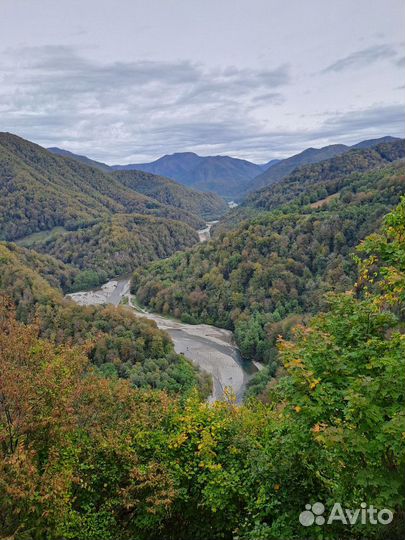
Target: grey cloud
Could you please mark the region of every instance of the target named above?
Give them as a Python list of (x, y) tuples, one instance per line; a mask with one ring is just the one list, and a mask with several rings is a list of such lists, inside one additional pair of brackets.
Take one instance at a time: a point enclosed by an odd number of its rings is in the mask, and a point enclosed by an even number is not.
[(384, 133), (394, 129), (398, 133), (403, 133), (404, 127), (404, 109), (402, 104), (394, 104), (374, 107), (363, 110), (349, 112), (331, 117), (324, 121), (323, 125), (324, 133), (329, 134), (344, 135), (363, 132), (373, 130), (377, 133)]
[(392, 58), (397, 54), (395, 49), (392, 45), (384, 44), (382, 45), (375, 45), (352, 53), (336, 61), (323, 69), (321, 73), (340, 72), (340, 71), (357, 67), (363, 67), (383, 59)]
[(405, 56), (402, 56), (402, 57), (397, 60), (396, 60), (395, 64), (399, 67), (401, 68), (405, 67)]
[[(77, 54), (73, 48), (62, 46), (48, 46), (6, 51), (10, 63), (0, 66), (4, 84), (0, 86), (0, 107), (3, 125), (12, 131), (19, 129), (46, 144), (69, 144), (73, 150), (87, 139), (86, 147), (80, 146), (81, 151), (91, 150), (93, 154), (104, 146), (104, 155), (95, 157), (106, 159), (105, 149), (109, 148), (109, 159), (122, 158), (122, 153), (136, 146), (138, 153), (157, 152), (161, 141), (167, 146), (166, 151), (203, 143), (209, 137), (220, 143), (220, 132), (225, 136), (224, 140), (233, 140), (250, 125), (248, 105), (257, 95), (273, 88), (279, 88), (290, 82), (289, 66), (283, 65), (271, 70), (240, 69), (235, 67), (215, 69), (187, 61), (169, 62), (152, 61), (101, 63), (91, 61)], [(206, 124), (207, 118), (216, 120)], [(15, 61), (20, 65), (15, 71)]]
[(282, 90), (293, 81), (289, 66), (284, 64), (271, 70), (241, 69), (233, 66), (223, 69), (216, 69), (188, 61), (168, 62), (147, 61), (100, 63), (83, 57), (70, 47), (40, 47), (8, 52), (0, 68), (0, 110), (3, 129), (14, 132), (47, 146), (57, 145), (109, 163), (146, 161), (174, 151), (191, 150), (205, 154), (225, 153), (261, 162), (274, 157), (284, 157), (300, 151), (307, 147), (338, 142), (355, 142), (371, 136), (385, 134), (398, 134), (403, 126), (399, 105), (373, 108), (346, 114), (325, 113), (312, 120), (318, 127), (310, 129), (296, 127), (293, 121), (291, 130), (271, 128), (271, 118), (255, 117), (250, 113), (269, 104), (276, 106), (286, 100)]
[(268, 93), (255, 96), (252, 100), (253, 102), (257, 104), (264, 103), (272, 103), (278, 105), (279, 105), (285, 102), (285, 98), (284, 97), (281, 93), (277, 92), (270, 92), (272, 93)]
[[(146, 85), (157, 82), (171, 85), (184, 84), (201, 84), (203, 92), (207, 81), (210, 86), (222, 90), (226, 85), (245, 89), (261, 87), (278, 87), (288, 84), (291, 78), (288, 65), (284, 64), (272, 70), (264, 70), (242, 69), (231, 67), (221, 70), (207, 70), (201, 65), (186, 60), (174, 62), (142, 61), (132, 62), (115, 62), (107, 64), (102, 64), (88, 60), (77, 54), (74, 48), (63, 46), (47, 46), (43, 47), (24, 48), (14, 51), (14, 56), (19, 58), (22, 70), (32, 72), (32, 76), (44, 81), (51, 81), (57, 76), (71, 79), (75, 84), (79, 83), (77, 89), (95, 89), (96, 84), (101, 85), (113, 82), (118, 86), (131, 84)], [(21, 82), (25, 82), (23, 73)]]
[[(174, 128), (170, 126), (163, 126), (155, 130), (152, 136), (155, 144), (159, 148), (158, 155), (176, 150), (178, 142), (183, 149), (193, 147), (195, 151), (205, 154), (214, 153), (225, 153), (241, 157), (249, 156), (253, 161), (260, 162), (265, 157), (285, 157), (299, 152), (310, 146), (320, 147), (335, 142), (351, 145), (364, 139), (378, 137), (385, 134), (404, 136), (403, 130), (402, 107), (398, 105), (391, 105), (359, 110), (344, 114), (331, 114), (326, 118), (322, 119), (319, 125), (312, 129), (278, 130), (263, 130), (254, 123), (246, 124), (243, 119), (225, 119), (216, 122), (202, 121), (177, 124)], [(130, 149), (129, 157), (135, 157), (139, 151), (139, 145)], [(161, 145), (162, 139), (166, 143)]]

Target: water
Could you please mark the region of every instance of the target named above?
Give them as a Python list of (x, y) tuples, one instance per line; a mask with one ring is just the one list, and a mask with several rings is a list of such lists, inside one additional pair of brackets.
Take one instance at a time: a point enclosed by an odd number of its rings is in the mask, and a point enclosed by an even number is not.
[(212, 226), (218, 223), (218, 219), (217, 221), (211, 221), (206, 223), (206, 227), (205, 228), (198, 231), (197, 230), (199, 237), (200, 242), (204, 242), (210, 240), (211, 236), (211, 233), (210, 233)]
[(242, 401), (247, 382), (258, 369), (253, 363), (242, 359), (238, 348), (234, 343), (233, 335), (231, 331), (204, 324), (190, 325), (164, 317), (158, 314), (148, 312), (134, 305), (129, 291), (131, 282), (128, 278), (119, 280), (111, 280), (98, 290), (80, 292), (67, 295), (80, 305), (109, 304), (117, 306), (124, 297), (128, 299), (128, 308), (133, 310), (139, 315), (154, 321), (159, 328), (169, 334), (173, 341), (175, 350), (178, 354), (182, 354), (211, 375), (213, 380), (213, 393), (208, 400), (212, 401), (223, 399), (225, 388), (230, 388), (235, 394), (238, 402)]

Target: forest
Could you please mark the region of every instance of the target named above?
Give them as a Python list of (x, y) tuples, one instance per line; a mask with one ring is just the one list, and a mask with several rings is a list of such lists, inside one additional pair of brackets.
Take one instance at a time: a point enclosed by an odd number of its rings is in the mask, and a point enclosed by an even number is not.
[(32, 242), (30, 248), (40, 253), (49, 254), (81, 271), (76, 277), (70, 291), (81, 290), (97, 286), (106, 282), (111, 277), (129, 274), (137, 267), (143, 267), (148, 263), (156, 259), (162, 259), (199, 242), (197, 232), (188, 225), (179, 221), (175, 221), (137, 214), (117, 214), (91, 226), (63, 234), (57, 235), (43, 241)]
[[(115, 214), (128, 213), (144, 214), (183, 222), (196, 229), (204, 227), (206, 214), (217, 217), (226, 211), (226, 204), (216, 195), (202, 194), (181, 186), (182, 203), (177, 192), (180, 188), (175, 182), (165, 181), (165, 197), (152, 192), (150, 197), (127, 186), (119, 181), (119, 177), (82, 164), (75, 160), (54, 155), (37, 145), (9, 133), (0, 133), (0, 173), (2, 181), (0, 185), (0, 194), (2, 202), (0, 209), (0, 240), (16, 240), (39, 231), (47, 231), (57, 226), (62, 226), (69, 230), (76, 230), (82, 227), (92, 225), (97, 221)], [(149, 175), (148, 179), (162, 184), (162, 178)], [(167, 204), (162, 201), (170, 199)]]
[(201, 216), (207, 220), (214, 220), (219, 218), (226, 213), (227, 206), (224, 200), (214, 193), (203, 193), (187, 187), (167, 178), (160, 176), (136, 170), (129, 170), (127, 171), (117, 171), (111, 174), (113, 177), (127, 187), (137, 192), (157, 200), (161, 203), (183, 209), (196, 215)]
[(11, 244), (0, 243), (0, 292), (3, 296), (3, 304), (8, 301), (14, 308), (16, 319), (26, 324), (37, 324), (40, 337), (50, 340), (57, 345), (67, 344), (85, 347), (87, 356), (100, 374), (115, 378), (120, 377), (130, 380), (135, 387), (162, 388), (170, 392), (187, 394), (193, 387), (198, 387), (203, 396), (209, 393), (210, 383), (207, 376), (199, 371), (187, 360), (183, 356), (175, 354), (170, 338), (150, 321), (137, 317), (128, 309), (109, 306), (96, 306), (82, 307), (63, 297), (61, 286), (69, 289), (75, 278), (69, 267), (49, 256), (40, 255)]
[(197, 228), (205, 224), (201, 218), (177, 208), (163, 205), (155, 200), (129, 190), (106, 174), (98, 170), (81, 164), (73, 160), (53, 155), (37, 145), (10, 134), (0, 134), (0, 171), (2, 180), (0, 188), (2, 203), (0, 210), (0, 239), (15, 240), (38, 231), (49, 230), (56, 226), (63, 226), (70, 231), (93, 224), (104, 217), (117, 213), (137, 213), (155, 215), (170, 219), (179, 219)]
[[(376, 229), (389, 208), (397, 204), (405, 188), (405, 177), (402, 163), (381, 167), (365, 173), (356, 173), (340, 178), (339, 190), (334, 198), (328, 198), (321, 183), (309, 190), (307, 199), (299, 199), (269, 212), (252, 212), (249, 218), (228, 231), (220, 229), (212, 241), (175, 255), (167, 260), (154, 262), (144, 270), (135, 271), (132, 282), (132, 289), (142, 303), (164, 314), (171, 314), (186, 322), (206, 322), (234, 330), (236, 339), (243, 355), (267, 363), (267, 374), (272, 377), (278, 365), (276, 343), (279, 334), (288, 336), (290, 329), (309, 315), (325, 308), (324, 294), (329, 291), (342, 292), (355, 282), (355, 266), (352, 256), (355, 246)], [(260, 376), (263, 385), (264, 374)]]
[(348, 152), (320, 162), (315, 164), (300, 166), (281, 181), (273, 185), (251, 193), (247, 196), (244, 205), (267, 210), (271, 210), (289, 202), (296, 200), (300, 204), (306, 204), (317, 201), (325, 197), (336, 193), (345, 187), (346, 178), (353, 173), (362, 173), (388, 164), (392, 162), (405, 157), (405, 140), (398, 140), (393, 142), (379, 144), (371, 148), (360, 149), (353, 149)]
[[(26, 269), (23, 259), (1, 244), (1, 285), (13, 293), (10, 299), (3, 297), (0, 307), (0, 453), (0, 528), (3, 538), (27, 539), (66, 538), (85, 540), (174, 539), (311, 540), (320, 529), (303, 530), (297, 518), (307, 502), (324, 501), (327, 506), (338, 499), (345, 508), (358, 508), (363, 501), (395, 511), (393, 522), (387, 526), (358, 523), (352, 527), (339, 522), (328, 525), (327, 536), (330, 540), (396, 539), (403, 538), (404, 455), (403, 451), (405, 368), (405, 197), (383, 221), (379, 230), (364, 238), (356, 252), (356, 282), (343, 293), (328, 293), (325, 311), (296, 326), (289, 339), (278, 338), (280, 368), (263, 401), (251, 400), (238, 407), (231, 396), (210, 406), (193, 393), (183, 397), (160, 389), (137, 388), (127, 379), (101, 375), (96, 362), (90, 360), (94, 345), (59, 338), (56, 311), (80, 309), (71, 305), (55, 307), (59, 293), (43, 280), (47, 261), (38, 255), (38, 272)], [(102, 307), (95, 318), (99, 323), (129, 317), (122, 310), (104, 317)], [(88, 311), (82, 308), (74, 327), (86, 329)], [(44, 328), (43, 317), (52, 312), (53, 328)], [(43, 309), (32, 318), (34, 298)], [(162, 347), (162, 334), (150, 327)], [(139, 327), (148, 323), (132, 320)]]
[(227, 209), (225, 202), (217, 195), (200, 193), (164, 178), (136, 171), (108, 173), (81, 163), (73, 159), (55, 155), (35, 144), (8, 133), (0, 133), (0, 240), (12, 241), (41, 253), (47, 253), (72, 266), (71, 272), (77, 274), (70, 290), (77, 290), (97, 286), (112, 277), (128, 274), (136, 268), (158, 258), (164, 258), (198, 242), (197, 230), (205, 227), (205, 219), (220, 217)]
[(0, 0), (0, 540), (405, 540), (405, 65), (404, 0)]
[[(208, 242), (198, 243), (197, 229), (206, 218), (220, 215), (225, 205), (214, 196), (184, 192), (182, 186), (161, 177), (134, 171), (107, 173), (50, 152), (10, 134), (0, 136), (1, 207), (0, 212), (0, 348), (0, 540), (162, 540), (312, 540), (316, 537), (332, 540), (396, 540), (403, 537), (405, 459), (403, 453), (405, 364), (405, 185), (403, 140), (351, 151), (315, 164), (299, 167), (274, 186), (249, 195), (244, 202), (221, 219)], [(169, 335), (125, 305), (80, 306), (64, 295), (68, 292), (95, 287), (111, 277), (132, 274), (131, 290), (137, 301), (152, 310), (191, 324), (203, 322), (232, 330), (243, 357), (260, 362), (265, 368), (252, 378), (242, 405), (228, 389), (223, 400), (209, 403), (214, 381), (176, 350)], [(357, 508), (365, 501), (395, 513), (390, 526), (332, 524), (325, 535), (317, 528), (302, 529), (298, 517), (306, 505), (322, 500), (328, 508), (337, 499), (346, 508)]]

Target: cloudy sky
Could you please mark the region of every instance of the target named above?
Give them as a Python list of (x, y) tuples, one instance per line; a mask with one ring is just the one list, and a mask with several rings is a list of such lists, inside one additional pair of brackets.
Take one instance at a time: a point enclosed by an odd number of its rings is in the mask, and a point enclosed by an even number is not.
[(169, 152), (194, 151), (203, 155), (226, 154), (259, 162), (290, 155), (310, 146), (318, 147), (332, 143), (354, 143), (363, 139), (387, 135), (404, 136), (405, 67), (404, 0), (0, 0), (0, 130), (13, 132), (45, 146), (58, 146), (110, 163), (147, 162)]

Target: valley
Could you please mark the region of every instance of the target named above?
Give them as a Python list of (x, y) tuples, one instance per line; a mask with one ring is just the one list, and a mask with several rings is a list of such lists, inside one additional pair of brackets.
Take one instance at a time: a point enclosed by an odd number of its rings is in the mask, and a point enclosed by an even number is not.
[(405, 196), (404, 35), (403, 0), (237, 0), (152, 0), (2, 0), (0, 22), (0, 499), (0, 540), (403, 540), (405, 536)]
[(240, 353), (234, 342), (233, 336), (230, 331), (203, 324), (197, 325), (186, 324), (145, 310), (133, 303), (130, 291), (130, 279), (108, 281), (100, 290), (73, 293), (67, 296), (82, 306), (106, 304), (118, 305), (122, 303), (130, 309), (134, 310), (139, 316), (154, 321), (159, 329), (168, 333), (173, 341), (175, 352), (183, 355), (212, 377), (213, 387), (209, 400), (214, 401), (224, 399), (225, 388), (229, 388), (235, 395), (238, 403), (242, 401), (247, 382), (258, 369), (253, 363), (242, 360)]
[(405, 128), (403, 0), (289, 0), (154, 1), (128, 0), (1, 0), (0, 25), (0, 540), (404, 540), (405, 532)]
[(208, 241), (211, 237), (211, 230), (214, 225), (218, 223), (218, 219), (214, 221), (208, 222), (206, 223), (206, 227), (202, 229), (197, 231), (199, 236), (199, 241), (202, 242)]
[[(0, 467), (0, 527), (19, 540), (14, 509), (18, 507), (30, 529), (47, 531), (40, 537), (81, 539), (227, 539), (242, 539), (273, 538), (303, 538), (297, 517), (305, 500), (333, 499), (346, 493), (350, 507), (357, 502), (351, 496), (379, 498), (387, 508), (401, 508), (398, 479), (403, 468), (401, 447), (405, 349), (404, 262), (405, 201), (404, 140), (375, 141), (356, 148), (332, 148), (332, 155), (315, 163), (303, 163), (288, 173), (291, 163), (278, 168), (287, 175), (231, 204), (212, 194), (198, 192), (150, 172), (100, 170), (99, 164), (70, 156), (58, 156), (10, 134), (0, 135), (0, 312), (0, 439), (4, 468)], [(386, 491), (363, 480), (382, 478)], [(330, 540), (341, 540), (340, 530), (330, 532)], [(360, 540), (363, 536), (345, 535), (346, 540)]]

